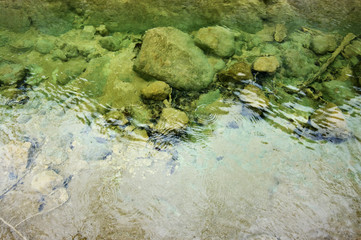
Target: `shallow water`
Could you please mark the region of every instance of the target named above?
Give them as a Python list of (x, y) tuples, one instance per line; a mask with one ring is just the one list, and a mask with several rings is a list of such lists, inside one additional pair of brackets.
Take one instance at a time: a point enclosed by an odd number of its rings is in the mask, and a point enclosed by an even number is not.
[[(222, 103), (205, 116), (190, 107), (189, 102), (197, 100), (200, 94), (173, 93), (172, 106), (183, 110), (190, 116), (191, 123), (180, 133), (163, 135), (152, 132), (152, 124), (136, 119), (134, 112), (126, 112), (134, 107), (143, 110), (145, 104), (121, 92), (113, 98), (124, 100), (117, 108), (121, 108), (130, 122), (114, 128), (106, 119), (109, 97), (95, 96), (99, 89), (84, 90), (91, 81), (80, 77), (63, 86), (59, 83), (57, 64), (62, 61), (51, 61), (49, 54), (44, 56), (33, 50), (15, 54), (13, 48), (1, 45), (1, 57), (7, 60), (21, 59), (22, 64), (36, 63), (50, 68), (43, 71), (44, 77), (36, 75), (36, 70), (26, 77), (27, 81), (44, 78), (40, 84), (2, 88), (0, 98), (0, 217), (10, 225), (0, 222), (0, 239), (22, 239), (18, 232), (26, 239), (361, 239), (361, 129), (361, 102), (360, 89), (356, 86), (336, 85), (339, 96), (324, 92), (323, 99), (312, 100), (301, 94), (288, 94), (276, 84), (280, 81), (289, 84), (300, 80), (286, 72), (299, 70), (287, 69), (283, 79), (278, 75), (257, 75), (252, 84), (261, 85), (270, 100), (270, 107), (263, 112), (249, 108), (239, 100), (241, 88), (232, 84), (210, 86), (222, 93)], [(310, 115), (326, 101), (336, 102), (344, 115), (351, 134), (345, 140), (304, 134)], [(144, 80), (132, 72), (130, 61), (135, 55), (133, 49), (141, 37), (125, 33), (132, 43), (116, 53), (107, 53), (111, 58), (111, 65), (121, 62), (123, 67), (118, 73), (122, 78), (124, 88), (135, 93), (145, 85)], [(47, 193), (34, 189), (34, 178), (48, 169), (61, 178)], [(268, 43), (261, 43), (262, 53), (277, 53), (300, 45), (289, 45), (285, 42), (281, 47)], [(252, 43), (241, 43), (251, 45), (241, 53), (253, 59)], [(74, 29), (58, 41), (70, 40), (78, 33)], [(6, 96), (6, 91), (24, 91), (14, 97)], [(39, 34), (35, 29), (24, 34), (33, 37)], [(84, 60), (76, 57), (69, 62), (76, 64)], [(309, 71), (305, 65), (300, 76)], [(346, 60), (340, 58), (338, 64), (342, 66)], [(156, 109), (159, 105), (149, 102), (150, 106)], [(6, 32), (12, 37), (24, 36)], [(147, 132), (146, 138), (139, 131)], [(112, 86), (105, 85), (104, 90)]]

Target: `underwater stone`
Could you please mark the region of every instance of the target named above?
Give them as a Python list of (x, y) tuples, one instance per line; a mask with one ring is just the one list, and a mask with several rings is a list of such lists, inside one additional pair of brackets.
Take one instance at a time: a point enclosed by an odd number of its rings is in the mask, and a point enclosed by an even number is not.
[(55, 60), (59, 59), (63, 61), (66, 61), (67, 60), (67, 56), (66, 55), (62, 50), (58, 49), (56, 49), (52, 54), (52, 59)]
[(65, 54), (67, 58), (74, 58), (79, 56), (79, 52), (76, 46), (71, 44), (66, 44), (66, 45), (63, 50), (63, 51)]
[(189, 121), (187, 114), (179, 110), (172, 108), (164, 108), (162, 112), (159, 120), (155, 127), (155, 129), (159, 131), (159, 132), (166, 133), (166, 132), (179, 130), (183, 128), (185, 128)]
[(96, 32), (100, 34), (102, 36), (106, 36), (108, 33), (108, 31), (105, 25), (100, 25), (100, 26), (96, 28)]
[(251, 84), (250, 84), (240, 91), (240, 100), (242, 101), (248, 105), (253, 108), (260, 109), (262, 110), (263, 109), (267, 108), (269, 105), (269, 99), (266, 97), (261, 89)]
[(24, 67), (18, 64), (8, 63), (2, 63), (4, 64), (0, 64), (0, 82), (5, 85), (12, 85), (18, 83), (23, 80), (26, 74), (26, 71)]
[(218, 72), (224, 68), (225, 68), (226, 64), (225, 63), (222, 59), (211, 56), (207, 58), (209, 63), (213, 68), (215, 72)]
[(93, 39), (96, 32), (96, 30), (94, 26), (85, 26), (82, 31), (81, 33), (81, 37), (84, 39), (89, 40)]
[(311, 45), (312, 50), (317, 54), (322, 55), (328, 53), (326, 52), (331, 52), (337, 49), (337, 42), (335, 37), (332, 35), (317, 35), (312, 38)]
[(170, 87), (167, 83), (160, 81), (156, 81), (151, 83), (144, 88), (143, 88), (141, 92), (142, 96), (146, 99), (157, 100), (163, 100), (167, 98), (172, 91)]
[(68, 83), (73, 80), (85, 71), (86, 67), (86, 63), (85, 60), (72, 60), (67, 62), (59, 64), (57, 68), (53, 71), (52, 78), (53, 76), (53, 81), (61, 85), (64, 85)]
[(103, 48), (108, 50), (111, 51), (118, 51), (120, 48), (121, 41), (118, 39), (114, 37), (110, 36), (102, 38), (99, 41), (99, 43)]
[(31, 184), (31, 187), (33, 190), (45, 195), (50, 193), (55, 187), (60, 186), (63, 182), (63, 178), (55, 172), (52, 170), (47, 170), (37, 174), (33, 177)]
[(275, 30), (274, 39), (278, 42), (283, 42), (286, 37), (287, 37), (287, 29), (285, 25), (283, 24), (277, 24)]
[(276, 57), (275, 56), (271, 56), (269, 57), (261, 57), (257, 58), (253, 65), (253, 69), (256, 71), (261, 72), (274, 73), (280, 65)]
[(150, 76), (159, 80), (167, 82), (172, 87), (184, 90), (199, 90), (207, 87), (213, 81), (214, 72), (206, 57), (200, 49), (196, 47), (193, 41), (189, 35), (177, 29), (170, 27), (162, 27), (149, 30), (145, 34), (142, 46), (138, 56), (134, 64), (134, 69), (138, 72), (146, 76)]
[(233, 33), (228, 29), (218, 26), (213, 27), (200, 28), (195, 35), (195, 43), (201, 48), (207, 51), (210, 51), (215, 54), (221, 57), (228, 57), (233, 55), (235, 50), (235, 37)]
[(45, 39), (39, 39), (36, 44), (35, 46), (35, 50), (39, 52), (39, 53), (46, 54), (50, 53), (51, 51), (54, 47), (54, 43), (52, 41)]
[(16, 41), (15, 42), (10, 44), (10, 45), (15, 51), (24, 52), (28, 51), (32, 49), (34, 45), (34, 42), (32, 40), (26, 39), (20, 39)]
[(112, 125), (121, 126), (126, 124), (130, 122), (128, 120), (125, 116), (122, 111), (115, 109), (114, 109), (106, 113), (104, 117), (105, 117), (106, 121)]
[(333, 80), (331, 81), (326, 81), (322, 83), (316, 83), (312, 85), (316, 89), (322, 92), (323, 94), (323, 98), (334, 103), (338, 105), (341, 105), (347, 101), (355, 97), (355, 93), (353, 89), (353, 85), (351, 81), (345, 81)]
[(355, 65), (353, 69), (354, 76), (357, 80), (358, 79), (360, 86), (361, 84), (361, 60), (359, 63)]
[(315, 128), (323, 137), (328, 138), (335, 138), (344, 139), (350, 137), (350, 132), (347, 126), (346, 120), (341, 110), (333, 103), (329, 103), (315, 111), (311, 116), (310, 121), (311, 126)]
[(239, 62), (232, 64), (230, 67), (225, 70), (224, 70), (219, 73), (219, 79), (223, 81), (233, 81), (252, 80), (253, 78), (253, 76), (251, 71), (251, 67), (248, 63), (244, 62)]

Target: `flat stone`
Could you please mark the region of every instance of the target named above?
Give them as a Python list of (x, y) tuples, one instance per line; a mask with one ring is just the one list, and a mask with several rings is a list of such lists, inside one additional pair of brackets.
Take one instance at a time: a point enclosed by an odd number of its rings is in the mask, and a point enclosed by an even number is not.
[(163, 100), (167, 98), (171, 92), (171, 88), (170, 87), (167, 83), (160, 81), (156, 81), (151, 83), (144, 88), (142, 89), (141, 93), (143, 97), (143, 98), (147, 99), (156, 100)]
[(31, 183), (31, 186), (33, 190), (45, 195), (45, 194), (49, 194), (56, 186), (60, 186), (63, 182), (63, 178), (52, 170), (46, 170), (44, 171), (39, 173), (34, 176)]
[(194, 43), (189, 35), (177, 29), (170, 27), (161, 27), (148, 30), (145, 35), (140, 52), (134, 64), (134, 69), (146, 77), (148, 76), (167, 83), (172, 87), (183, 90), (199, 90), (207, 87), (213, 81), (214, 72), (205, 55)]
[(274, 73), (280, 65), (279, 62), (275, 56), (270, 56), (268, 57), (261, 57), (257, 58), (253, 65), (253, 69), (256, 71), (261, 72)]
[(235, 51), (235, 36), (230, 30), (223, 27), (217, 26), (212, 27), (200, 28), (195, 35), (195, 42), (198, 46), (207, 51), (210, 51), (215, 54), (221, 57), (229, 57), (233, 55)]

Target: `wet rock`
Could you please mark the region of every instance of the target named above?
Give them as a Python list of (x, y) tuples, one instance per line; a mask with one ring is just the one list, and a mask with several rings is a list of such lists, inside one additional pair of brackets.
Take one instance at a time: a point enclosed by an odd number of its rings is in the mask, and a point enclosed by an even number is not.
[(283, 24), (277, 24), (275, 30), (274, 39), (278, 42), (283, 42), (286, 37), (287, 37), (287, 29), (285, 25)]
[(253, 75), (251, 71), (251, 67), (248, 63), (244, 62), (237, 62), (233, 64), (230, 67), (225, 70), (221, 71), (219, 74), (219, 79), (223, 81), (234, 81), (251, 80), (253, 79)]
[(31, 143), (29, 142), (12, 141), (4, 145), (0, 146), (0, 156), (1, 161), (0, 170), (3, 176), (0, 182), (0, 188), (1, 192), (11, 184), (13, 184), (19, 178), (23, 176), (26, 170), (28, 159), (29, 150), (31, 147)]
[(269, 105), (269, 100), (265, 95), (261, 89), (253, 85), (250, 84), (240, 91), (240, 95), (239, 96), (241, 101), (242, 101), (248, 105), (249, 106), (256, 109), (266, 109)]
[(65, 85), (76, 78), (85, 71), (86, 67), (87, 64), (86, 64), (85, 60), (72, 60), (61, 64), (54, 70), (52, 74), (52, 78), (53, 82), (61, 85)]
[(63, 61), (66, 61), (67, 60), (67, 56), (66, 55), (62, 50), (58, 49), (57, 49), (53, 52), (52, 57), (52, 59), (55, 60), (59, 59)]
[(149, 140), (149, 137), (147, 131), (143, 129), (135, 128), (135, 129), (129, 132), (129, 136), (128, 137), (132, 140), (139, 141), (143, 141), (145, 142)]
[(105, 114), (105, 116), (104, 116), (108, 123), (110, 123), (112, 125), (121, 126), (127, 124), (129, 122), (127, 118), (125, 116), (122, 111), (115, 109), (114, 109)]
[(156, 100), (163, 100), (167, 98), (171, 92), (172, 91), (170, 87), (167, 83), (160, 81), (156, 81), (151, 83), (144, 88), (142, 89), (141, 93), (143, 98), (147, 99)]
[(10, 63), (0, 63), (0, 82), (5, 85), (12, 85), (21, 82), (24, 78), (26, 74), (26, 70), (25, 69), (22, 65), (18, 64)]
[(10, 45), (13, 49), (14, 50), (20, 52), (24, 52), (28, 51), (32, 49), (34, 45), (34, 42), (32, 40), (28, 39), (18, 39), (20, 40), (16, 40), (13, 44), (12, 42)]
[(209, 63), (213, 68), (215, 72), (219, 72), (220, 70), (224, 69), (226, 65), (224, 61), (222, 59), (214, 57), (210, 56), (212, 57), (208, 57), (208, 61)]
[(106, 36), (108, 33), (108, 31), (105, 25), (100, 25), (100, 26), (96, 28), (96, 32), (102, 36)]
[(330, 81), (326, 81), (322, 83), (316, 83), (312, 86), (316, 89), (322, 92), (322, 95), (325, 100), (330, 101), (338, 105), (342, 105), (343, 104), (347, 101), (355, 97), (355, 93), (353, 87), (353, 85), (351, 81), (345, 81), (334, 80)]
[(195, 35), (195, 43), (204, 50), (209, 51), (221, 57), (229, 57), (233, 55), (235, 50), (235, 37), (233, 33), (228, 29), (218, 26), (213, 27), (200, 28)]
[(313, 37), (311, 43), (311, 49), (317, 54), (322, 55), (327, 53), (328, 52), (333, 52), (337, 47), (337, 42), (336, 38), (332, 35), (317, 35)]
[(164, 108), (162, 112), (159, 120), (155, 127), (156, 130), (163, 133), (166, 133), (170, 131), (176, 131), (185, 128), (189, 121), (187, 114), (179, 110), (172, 108)]
[(51, 41), (47, 39), (39, 39), (36, 44), (35, 46), (35, 50), (39, 52), (39, 53), (46, 54), (50, 53), (53, 49), (54, 47), (54, 43)]
[(310, 125), (317, 130), (319, 134), (326, 138), (330, 138), (345, 139), (350, 136), (350, 132), (347, 126), (346, 120), (341, 110), (336, 105), (332, 103), (328, 103), (323, 107), (315, 111), (311, 116)]
[(94, 26), (85, 26), (82, 31), (81, 34), (81, 38), (84, 39), (89, 40), (93, 39), (96, 32), (96, 30)]
[(194, 45), (193, 41), (189, 35), (171, 27), (162, 27), (149, 30), (145, 34), (142, 46), (134, 65), (135, 70), (142, 74), (150, 76), (159, 80), (167, 82), (172, 87), (184, 90), (199, 90), (207, 87), (212, 82), (214, 74), (213, 70), (206, 57), (200, 49)]
[(292, 45), (288, 46), (287, 43), (283, 43), (287, 46), (286, 47), (283, 53), (283, 59), (285, 67), (285, 76), (294, 77), (298, 77), (296, 78), (302, 77), (307, 78), (312, 74), (316, 72), (318, 68), (315, 64), (316, 60), (313, 56), (315, 55), (309, 50), (304, 48), (295, 49), (294, 50)]
[(275, 56), (270, 56), (268, 57), (261, 57), (257, 58), (253, 65), (253, 69), (256, 71), (261, 72), (274, 73), (280, 65), (279, 62)]
[(31, 183), (31, 187), (33, 190), (45, 195), (50, 193), (55, 187), (60, 186), (63, 182), (63, 178), (55, 172), (52, 170), (46, 170), (44, 171), (39, 173), (34, 176)]
[(103, 48), (108, 50), (109, 51), (118, 51), (121, 47), (121, 41), (119, 39), (112, 36), (107, 36), (109, 37), (105, 37), (99, 40), (99, 43)]
[(210, 121), (214, 120), (214, 117), (217, 115), (227, 114), (228, 113), (227, 108), (230, 106), (222, 100), (222, 97), (220, 92), (217, 88), (217, 90), (208, 92), (209, 93), (202, 94), (195, 102), (194, 100), (195, 109), (194, 113), (197, 118), (198, 123), (206, 124)]
[(63, 51), (65, 54), (67, 58), (74, 58), (79, 56), (79, 52), (76, 46), (71, 44), (66, 44), (66, 45), (63, 50)]

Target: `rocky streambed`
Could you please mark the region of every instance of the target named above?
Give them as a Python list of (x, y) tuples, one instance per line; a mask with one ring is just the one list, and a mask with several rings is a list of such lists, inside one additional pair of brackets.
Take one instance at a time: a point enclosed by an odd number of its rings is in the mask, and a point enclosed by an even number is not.
[[(1, 235), (24, 237), (16, 231), (38, 216), (51, 216), (57, 209), (66, 207), (71, 199), (84, 200), (72, 182), (80, 183), (86, 172), (94, 174), (101, 172), (112, 175), (100, 180), (97, 176), (91, 186), (95, 188), (104, 182), (113, 189), (120, 184), (122, 174), (135, 176), (140, 168), (143, 178), (152, 171), (162, 175), (160, 162), (166, 163), (166, 175), (173, 175), (177, 170), (182, 158), (187, 159), (187, 151), (181, 152), (184, 143), (201, 144), (229, 129), (236, 132), (243, 129), (237, 119), (241, 117), (256, 126), (260, 125), (272, 132), (280, 131), (292, 141), (316, 147), (324, 145), (338, 148), (338, 144), (359, 144), (361, 133), (358, 129), (360, 112), (361, 56), (361, 39), (353, 33), (326, 32), (310, 27), (291, 28), (286, 24), (270, 24), (262, 24), (261, 30), (254, 33), (218, 26), (209, 26), (186, 32), (173, 27), (157, 27), (149, 29), (142, 34), (115, 32), (106, 25), (87, 25), (56, 36), (45, 34), (34, 28), (20, 34), (6, 30), (0, 32), (0, 82), (1, 160), (2, 173), (0, 199), (2, 206), (11, 206), (13, 201), (24, 205), (24, 214), (17, 214), (13, 208), (4, 208), (1, 216), (7, 226)], [(86, 228), (82, 234), (66, 224), (74, 239), (81, 239), (84, 233), (98, 234), (96, 239), (113, 235), (109, 229), (92, 232)], [(142, 221), (124, 232), (134, 233), (135, 238), (145, 238), (151, 230), (143, 228)], [(222, 155), (216, 147), (218, 143), (215, 138), (211, 147), (217, 163), (232, 155), (232, 148)], [(103, 208), (113, 205), (101, 198), (98, 203), (93, 196), (90, 200), (85, 197), (85, 206)], [(159, 197), (156, 201), (170, 210), (172, 216), (178, 214), (171, 203)], [(350, 227), (350, 239), (359, 236), (353, 221), (351, 225), (341, 223), (341, 228)], [(41, 227), (30, 224), (26, 234), (36, 237)], [(283, 229), (275, 235), (298, 236), (303, 231), (289, 233)], [(359, 186), (355, 176), (352, 197), (356, 196)], [(359, 157), (351, 158), (352, 165), (358, 166)], [(250, 230), (245, 236), (263, 236)], [(223, 126), (219, 126), (218, 119), (227, 119)], [(121, 203), (131, 201), (124, 194)], [(25, 201), (14, 200), (25, 194)], [(273, 154), (270, 148), (266, 154), (269, 158)], [(225, 236), (230, 237), (228, 230), (223, 229)], [(170, 230), (163, 237), (173, 236)], [(201, 154), (198, 144), (195, 154)], [(327, 231), (332, 237), (337, 233)], [(134, 191), (128, 195), (138, 196)], [(162, 238), (161, 232), (154, 236)], [(353, 149), (351, 155), (358, 151)]]

